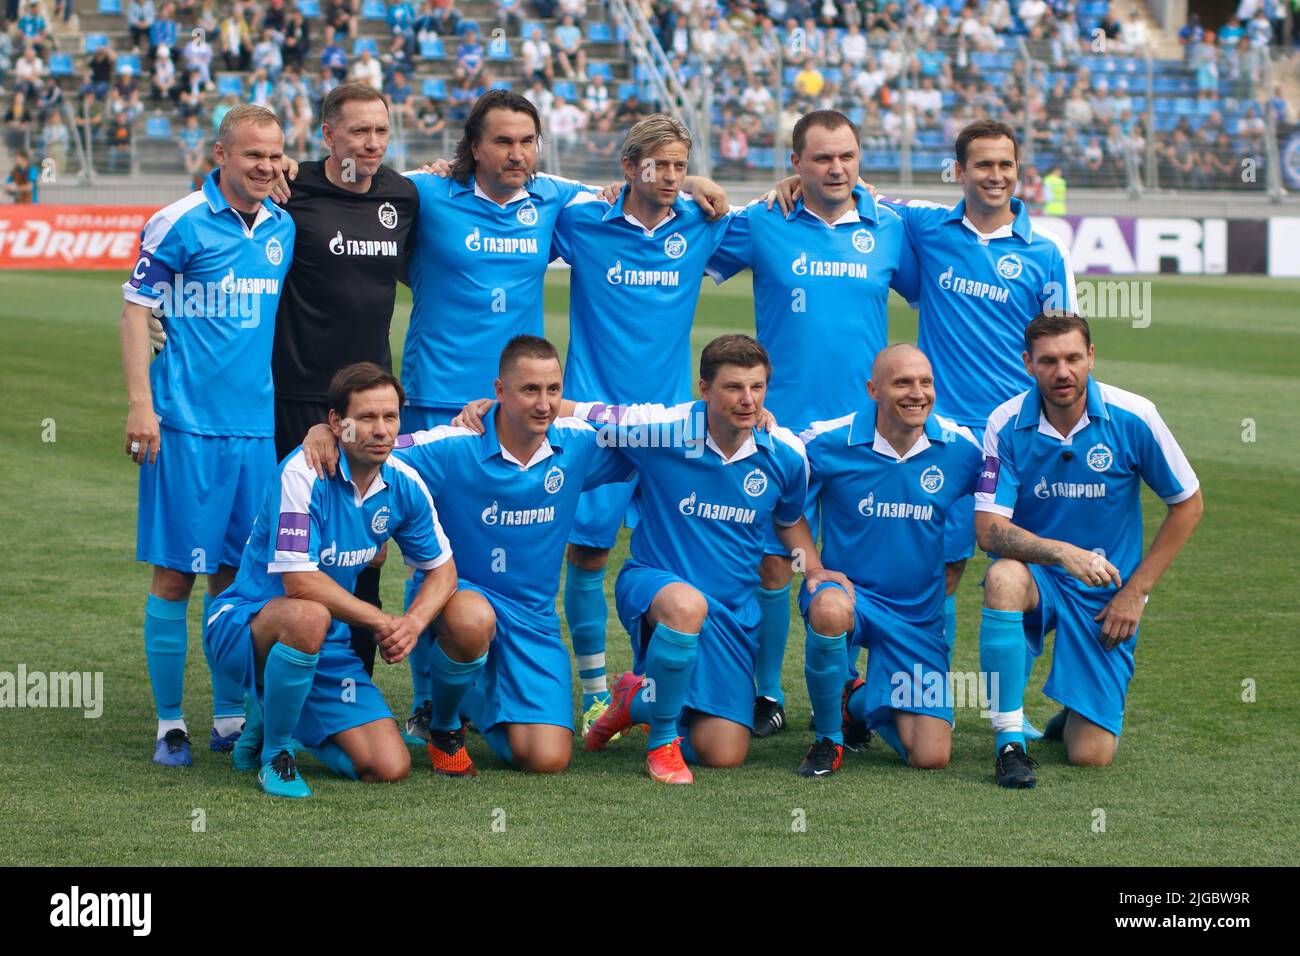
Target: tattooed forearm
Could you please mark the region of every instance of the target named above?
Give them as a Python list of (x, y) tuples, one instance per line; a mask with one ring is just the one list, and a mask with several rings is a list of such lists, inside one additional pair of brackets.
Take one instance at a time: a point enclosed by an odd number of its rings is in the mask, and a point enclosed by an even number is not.
[(1054, 565), (1058, 563), (1060, 558), (1054, 543), (1031, 534), (1007, 522), (996, 524), (988, 529), (989, 550), (998, 556), (1035, 564)]

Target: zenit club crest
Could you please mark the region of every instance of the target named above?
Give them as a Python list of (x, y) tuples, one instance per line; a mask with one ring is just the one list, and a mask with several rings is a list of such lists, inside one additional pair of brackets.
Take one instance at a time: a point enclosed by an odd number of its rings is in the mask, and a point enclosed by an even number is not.
[(743, 483), (743, 489), (748, 496), (756, 498), (760, 496), (767, 490), (768, 480), (764, 472), (759, 469), (755, 469), (745, 476)]
[(874, 250), (875, 242), (873, 234), (865, 229), (858, 229), (852, 235), (851, 240), (853, 245), (856, 250), (864, 254), (869, 254)]
[(552, 466), (545, 475), (544, 480), (544, 490), (549, 494), (555, 494), (561, 489), (564, 483), (564, 472), (557, 466)]
[(531, 200), (526, 200), (519, 208), (516, 215), (519, 223), (525, 226), (530, 227), (536, 225), (538, 221), (538, 213), (536, 208)]
[(283, 249), (281, 243), (275, 238), (271, 238), (267, 243), (265, 247), (265, 251), (268, 261), (273, 265), (279, 265), (283, 258)]
[(1106, 472), (1113, 463), (1113, 453), (1105, 444), (1098, 444), (1091, 447), (1088, 451), (1085, 460), (1089, 468), (1096, 472)]
[(372, 517), (370, 524), (371, 531), (377, 535), (383, 535), (387, 533), (388, 526), (390, 518), (390, 508), (386, 505), (379, 508)]
[(397, 226), (398, 220), (397, 209), (389, 202), (385, 202), (378, 208), (378, 218), (381, 225), (387, 229), (393, 229)]
[(997, 263), (997, 270), (999, 275), (1006, 279), (1013, 280), (1019, 278), (1023, 270), (1023, 265), (1019, 257), (1013, 254), (1009, 254), (1001, 257)]
[(687, 240), (679, 233), (675, 232), (666, 239), (664, 245), (664, 251), (667, 256), (674, 259), (680, 258), (685, 252), (687, 248)]
[(944, 476), (942, 470), (937, 466), (930, 466), (923, 471), (920, 476), (920, 485), (923, 490), (931, 494), (937, 493), (942, 487), (944, 483)]

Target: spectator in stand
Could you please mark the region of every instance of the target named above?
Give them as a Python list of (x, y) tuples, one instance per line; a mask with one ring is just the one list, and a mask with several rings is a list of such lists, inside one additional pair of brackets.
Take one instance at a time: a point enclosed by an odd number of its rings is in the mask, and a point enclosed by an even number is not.
[(151, 81), (151, 96), (156, 101), (170, 99), (174, 101), (178, 99), (180, 91), (175, 65), (172, 58), (170, 48), (164, 45), (159, 47), (156, 53)]
[(577, 26), (573, 14), (566, 13), (553, 33), (556, 50), (556, 58), (561, 68), (569, 79), (586, 80), (586, 54), (583, 48), (583, 40), (581, 28)]
[(313, 107), (316, 115), (321, 115), (324, 98), (342, 82), (329, 68), (322, 68), (316, 80), (315, 88), (312, 94)]
[(552, 49), (545, 37), (544, 31), (539, 27), (533, 27), (530, 37), (522, 43), (522, 53), (523, 75), (526, 82), (531, 83), (538, 80), (552, 81), (554, 76), (552, 57)]
[(253, 71), (249, 86), (247, 102), (253, 105), (262, 106), (274, 111), (275, 85), (266, 74), (265, 70), (258, 68)]
[(1197, 53), (1205, 32), (1200, 22), (1199, 15), (1194, 13), (1189, 16), (1188, 22), (1178, 31), (1178, 39), (1184, 50), (1185, 62), (1190, 68), (1195, 68)]
[(390, 40), (390, 46), (380, 57), (381, 66), (384, 72), (385, 82), (391, 82), (393, 75), (399, 73), (409, 77), (415, 69), (405, 38), (400, 35), (394, 35)]
[[(1272, 97), (1269, 98), (1268, 103), (1269, 108), (1273, 110), (1275, 123), (1281, 125), (1289, 122), (1289, 105), (1286, 99), (1283, 95), (1281, 87), (1275, 85)], [(1297, 11), (1297, 17), (1300, 18), (1300, 11)]]
[(1006, 33), (1012, 28), (1013, 20), (1009, 0), (988, 0), (986, 10), (990, 24), (997, 33)]
[(923, 77), (919, 88), (912, 88), (907, 91), (906, 101), (926, 117), (927, 122), (936, 122), (942, 107), (942, 96), (932, 77)]
[(856, 69), (861, 69), (867, 60), (868, 54), (868, 45), (866, 36), (862, 32), (856, 23), (848, 27), (847, 31), (840, 40), (841, 59), (847, 65)]
[(353, 82), (362, 82), (367, 84), (377, 91), (383, 91), (384, 76), (381, 63), (373, 56), (368, 48), (363, 48), (359, 57), (353, 64), (348, 72), (349, 80)]
[(283, 62), (279, 40), (272, 29), (264, 29), (261, 34), (261, 38), (252, 50), (252, 65), (254, 69), (263, 71), (270, 81), (275, 82), (278, 78), (283, 68)]
[(4, 185), (5, 191), (11, 202), (16, 205), (36, 203), (37, 199), (37, 184), (39, 180), (39, 170), (33, 163), (30, 153), (24, 148), (19, 148), (14, 153), (13, 165)]
[(767, 86), (756, 83), (750, 83), (743, 92), (740, 99), (740, 103), (743, 109), (756, 115), (762, 117), (770, 116), (775, 107), (775, 99)]
[(152, 0), (132, 0), (127, 9), (127, 20), (131, 44), (135, 52), (141, 52), (150, 46), (150, 30), (156, 18), (156, 12)]
[(340, 31), (335, 31), (330, 41), (322, 52), (322, 65), (329, 70), (334, 79), (340, 83), (346, 80), (348, 75), (347, 54), (343, 46), (346, 35)]
[(16, 91), (11, 98), (9, 107), (4, 117), (5, 141), (8, 150), (12, 151), (23, 147), (26, 143), (35, 118), (29, 105), (27, 94), (22, 91)]
[(454, 75), (462, 90), (469, 90), (477, 85), (484, 67), (484, 48), (478, 41), (478, 33), (470, 28), (464, 33), (463, 41), (458, 48)]
[(738, 176), (743, 174), (748, 167), (749, 153), (749, 144), (747, 134), (734, 117), (724, 117), (725, 125), (720, 139), (719, 148), (720, 161), (717, 170), (720, 175), (730, 173)]
[(53, 49), (46, 21), (40, 11), (39, 0), (29, 0), (26, 13), (18, 19), (17, 26), (19, 34), (24, 38), (24, 42), (36, 47), (41, 56), (46, 56)]
[(247, 72), (250, 67), (252, 49), (251, 34), (241, 8), (237, 3), (228, 15), (221, 21), (220, 32), (223, 57), (227, 71)]
[(1133, 53), (1139, 53), (1147, 46), (1147, 34), (1145, 22), (1142, 18), (1139, 10), (1135, 7), (1131, 10), (1129, 19), (1123, 23), (1121, 38), (1121, 50)]
[(532, 84), (522, 95), (536, 107), (540, 115), (544, 118), (548, 116), (553, 106), (554, 96), (541, 80), (535, 80)]
[(567, 15), (573, 17), (575, 21), (582, 20), (586, 17), (587, 9), (587, 0), (559, 0), (557, 5), (562, 16)]
[(131, 122), (127, 114), (123, 112), (111, 118), (108, 127), (108, 150), (107, 159), (109, 172), (116, 172), (120, 169), (130, 173), (132, 137)]
[(947, 81), (951, 85), (951, 71), (947, 55), (938, 48), (937, 41), (933, 35), (927, 39), (925, 46), (916, 53), (914, 58), (913, 69), (921, 78), (928, 77), (932, 78), (937, 82)]
[(517, 27), (522, 20), (523, 12), (523, 0), (496, 0), (496, 20), (499, 26), (506, 29), (509, 33), (514, 33)]
[(633, 93), (620, 103), (615, 112), (614, 121), (615, 127), (621, 130), (629, 128), (650, 114), (641, 104), (637, 95)]
[(63, 102), (63, 92), (57, 80), (53, 77), (47, 76), (38, 88), (36, 99), (36, 106), (39, 119), (43, 123), (47, 121), (50, 116), (58, 113), (61, 109)]
[(1064, 105), (1064, 119), (1069, 125), (1078, 130), (1083, 131), (1091, 127), (1094, 118), (1091, 106), (1080, 84), (1076, 82)]
[(188, 74), (193, 74), (203, 89), (212, 89), (213, 85), (211, 74), (212, 47), (205, 33), (195, 32), (182, 50), (181, 59), (182, 68)]
[(177, 45), (178, 37), (178, 24), (176, 20), (176, 9), (174, 3), (167, 3), (161, 9), (149, 30), (150, 46), (149, 55), (151, 59), (157, 56), (157, 50), (164, 45), (170, 49)]
[(186, 118), (185, 123), (178, 136), (182, 160), (186, 174), (193, 177), (201, 166), (207, 147), (206, 139), (202, 130), (197, 116), (191, 115)]
[(570, 153), (579, 141), (579, 135), (585, 127), (586, 119), (585, 114), (574, 104), (570, 103), (562, 96), (556, 95), (549, 120), (549, 130), (562, 155)]
[(794, 78), (793, 88), (797, 95), (805, 98), (812, 99), (820, 95), (826, 84), (826, 78), (820, 71), (813, 60), (807, 59)]
[(1027, 30), (1031, 30), (1038, 25), (1048, 13), (1048, 6), (1045, 0), (1021, 0), (1017, 8), (1018, 15)]
[(304, 67), (306, 59), (310, 52), (310, 27), (302, 12), (295, 5), (286, 22), (281, 45), (281, 54), (284, 65), (301, 71)]
[(432, 99), (426, 99), (425, 104), (418, 117), (418, 130), (421, 135), (430, 138), (442, 134), (447, 127), (446, 121), (440, 109)]
[(213, 110), (212, 121), (212, 135), (215, 138), (220, 128), (221, 122), (230, 110), (239, 105), (238, 101), (234, 93), (232, 92), (225, 95)]
[(604, 167), (606, 162), (616, 161), (620, 153), (622, 138), (614, 128), (613, 117), (610, 112), (594, 117), (589, 123), (589, 130), (583, 140), (588, 160), (596, 161), (597, 166)]
[(357, 37), (357, 26), (356, 5), (353, 0), (329, 0), (323, 12), (325, 21), (329, 29), (337, 33), (341, 31), (350, 39)]
[(386, 21), (390, 34), (395, 37), (400, 37), (408, 55), (413, 55), (416, 48), (416, 28), (417, 16), (414, 6), (407, 0), (394, 0), (389, 5), (386, 12)]
[(395, 71), (390, 78), (387, 95), (390, 111), (400, 118), (404, 128), (412, 128), (417, 124), (418, 119), (415, 109), (414, 92), (407, 79), (406, 74), (400, 71)]
[(1238, 136), (1244, 150), (1249, 154), (1256, 155), (1262, 151), (1265, 137), (1265, 123), (1262, 117), (1258, 115), (1254, 104), (1249, 104), (1238, 123)]
[(582, 107), (591, 117), (599, 117), (611, 112), (611, 93), (603, 75), (595, 74), (592, 78), (586, 89)]
[(41, 133), (41, 146), (45, 159), (52, 162), (55, 174), (64, 170), (67, 165), (71, 134), (61, 115), (53, 112), (45, 121)]
[(1200, 188), (1200, 171), (1197, 156), (1188, 137), (1181, 129), (1175, 129), (1169, 142), (1156, 148), (1163, 164), (1163, 183), (1177, 189), (1188, 188)]
[(536, 12), (537, 17), (541, 19), (550, 19), (553, 15), (556, 4), (556, 0), (533, 0), (532, 4)]
[(37, 96), (39, 88), (46, 74), (46, 67), (44, 62), (37, 53), (37, 49), (34, 45), (28, 44), (20, 57), (15, 63), (13, 69), (15, 85), (15, 90), (22, 90), (29, 98)]
[(427, 0), (420, 16), (417, 20), (417, 37), (427, 36), (431, 37), (440, 33), (447, 34), (456, 34), (462, 18), (460, 13), (455, 7), (455, 0)]

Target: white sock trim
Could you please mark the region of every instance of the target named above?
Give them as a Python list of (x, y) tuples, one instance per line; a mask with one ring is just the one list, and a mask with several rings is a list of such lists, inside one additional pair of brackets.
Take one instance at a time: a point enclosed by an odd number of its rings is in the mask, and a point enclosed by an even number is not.
[(580, 671), (585, 670), (590, 670), (596, 668), (604, 668), (606, 663), (606, 657), (604, 652), (588, 655), (575, 655), (577, 669)]
[(598, 677), (582, 679), (582, 689), (584, 694), (594, 694), (603, 693), (608, 691), (606, 677), (602, 675)]
[(188, 735), (188, 730), (185, 721), (182, 719), (168, 720), (159, 719), (156, 740), (161, 740), (171, 729), (179, 729), (183, 731)]
[(1023, 708), (1008, 712), (994, 712), (991, 716), (992, 725), (995, 732), (1018, 732), (1023, 730), (1024, 712)]

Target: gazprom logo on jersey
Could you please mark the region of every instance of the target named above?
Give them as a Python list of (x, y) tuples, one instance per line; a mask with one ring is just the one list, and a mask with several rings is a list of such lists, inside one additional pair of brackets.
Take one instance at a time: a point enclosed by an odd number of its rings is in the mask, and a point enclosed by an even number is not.
[(617, 260), (614, 266), (607, 270), (607, 281), (613, 285), (642, 286), (662, 286), (677, 287), (680, 282), (680, 272), (670, 270), (642, 270), (630, 269), (624, 270), (621, 261)]
[(539, 251), (536, 237), (509, 237), (483, 236), (479, 228), (475, 227), (473, 231), (467, 235), (464, 241), (465, 246), (469, 251), (496, 254), (535, 254)]
[(999, 303), (1004, 303), (1009, 300), (1010, 290), (1001, 286), (996, 286), (986, 282), (954, 275), (955, 268), (951, 266), (937, 278), (937, 283), (942, 290), (949, 291), (978, 298), (982, 298)]
[(484, 524), (490, 526), (523, 526), (550, 522), (554, 520), (555, 510), (554, 505), (543, 508), (523, 509), (514, 510), (501, 508), (498, 501), (494, 501), (481, 512), (481, 519)]
[(810, 259), (805, 251), (791, 263), (793, 274), (800, 276), (829, 277), (837, 278), (842, 277), (866, 279), (870, 270), (865, 263), (836, 260), (826, 260)]
[(709, 502), (699, 501), (696, 492), (692, 491), (690, 495), (679, 501), (679, 512), (685, 516), (708, 520), (724, 521), (745, 524), (752, 524), (756, 517), (756, 509), (746, 508)]
[(261, 296), (279, 297), (280, 279), (272, 277), (252, 277), (236, 276), (233, 268), (219, 281), (188, 280), (180, 273), (150, 277), (150, 259), (146, 256), (138, 260), (130, 285), (157, 298), (152, 310), (155, 317), (186, 318), (238, 318), (242, 328), (255, 328), (260, 324)]
[(345, 239), (340, 229), (329, 243), (329, 251), (335, 255), (396, 257), (399, 253), (398, 245), (395, 240), (367, 240)]
[(1044, 475), (1034, 487), (1034, 494), (1036, 498), (1045, 500), (1054, 497), (1072, 499), (1087, 499), (1102, 498), (1106, 496), (1106, 484), (1102, 482), (1089, 483), (1069, 482), (1049, 482)]
[(378, 552), (378, 546), (372, 545), (366, 548), (339, 551), (336, 541), (331, 541), (330, 545), (320, 551), (319, 563), (324, 566), (351, 567), (368, 564), (374, 559)]
[(932, 519), (934, 511), (934, 505), (918, 505), (906, 502), (883, 501), (877, 502), (873, 492), (859, 501), (857, 510), (864, 517), (882, 519), (900, 518), (921, 521), (928, 521)]

